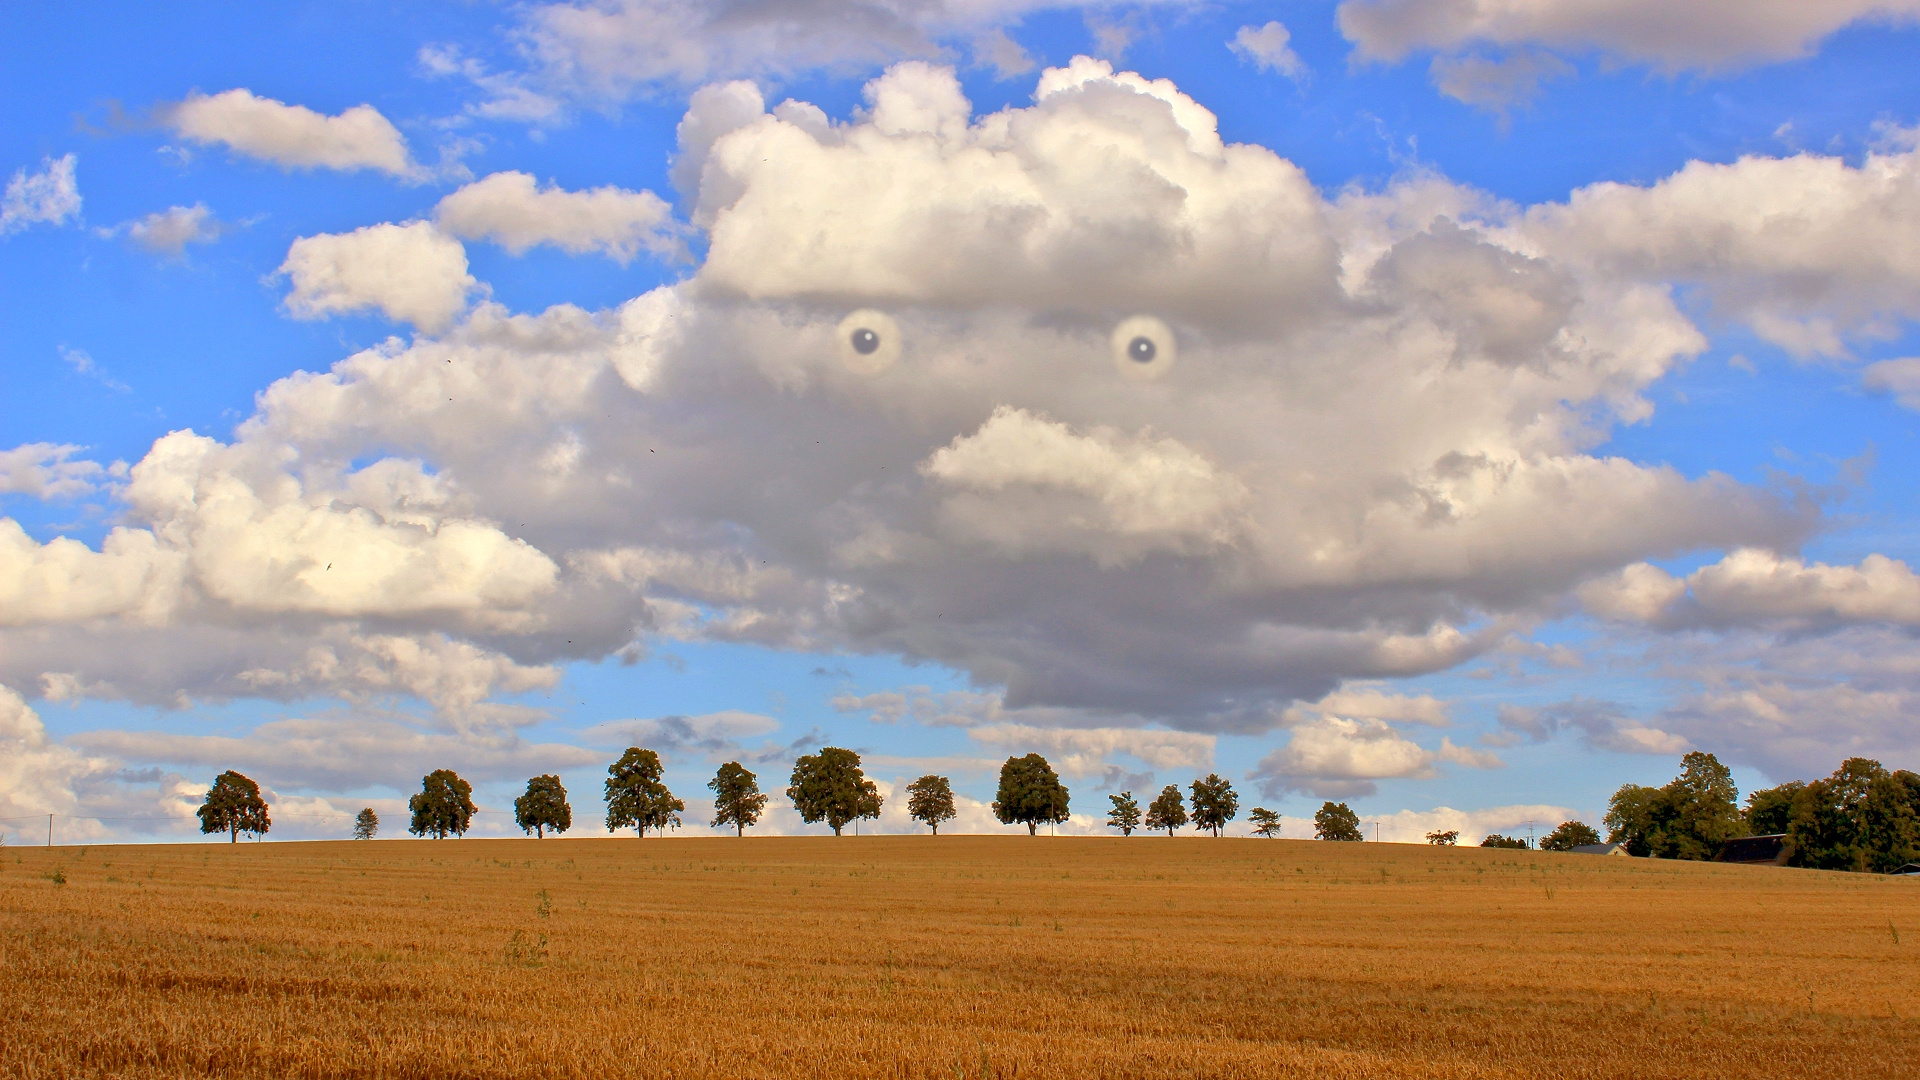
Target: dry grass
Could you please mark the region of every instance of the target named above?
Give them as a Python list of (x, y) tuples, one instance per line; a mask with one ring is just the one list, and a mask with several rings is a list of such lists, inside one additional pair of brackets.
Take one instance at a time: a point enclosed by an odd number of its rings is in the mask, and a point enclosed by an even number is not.
[(1467, 849), (1200, 838), (849, 837), (402, 842), (5, 849), (0, 852), (0, 1073), (11, 1076), (754, 1077), (1187, 1077), (1888, 1076), (1920, 1074), (1920, 882), (1825, 873)]

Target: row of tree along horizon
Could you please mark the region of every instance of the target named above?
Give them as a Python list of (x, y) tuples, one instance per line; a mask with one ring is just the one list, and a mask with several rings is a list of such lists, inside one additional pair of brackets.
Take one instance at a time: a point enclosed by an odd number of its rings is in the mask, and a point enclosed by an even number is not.
[[(1608, 843), (1623, 845), (1631, 855), (1689, 860), (1713, 859), (1732, 838), (1781, 834), (1788, 864), (1811, 868), (1885, 872), (1920, 859), (1920, 775), (1851, 757), (1830, 777), (1809, 782), (1795, 781), (1750, 793), (1743, 810), (1731, 773), (1711, 752), (1685, 754), (1680, 775), (1662, 788), (1625, 784), (1614, 793), (1604, 818)], [(856, 751), (829, 746), (797, 760), (785, 793), (806, 824), (825, 822), (839, 836), (846, 824), (879, 817), (884, 798), (864, 774)], [(1189, 797), (1169, 784), (1143, 810), (1130, 791), (1109, 796), (1108, 826), (1127, 836), (1140, 829), (1172, 833), (1188, 824), (1217, 836), (1238, 813), (1239, 799), (1230, 782), (1211, 773), (1191, 783)], [(608, 832), (632, 827), (639, 836), (681, 826), (685, 805), (665, 785), (663, 765), (655, 751), (631, 746), (609, 769), (604, 791)], [(1069, 791), (1042, 754), (1031, 753), (1003, 763), (992, 811), (1003, 824), (1025, 824), (1032, 835), (1040, 826), (1068, 821)], [(422, 790), (409, 798), (410, 834), (438, 838), (465, 835), (476, 811), (469, 782), (442, 768), (423, 777)], [(272, 822), (255, 782), (230, 770), (219, 775), (198, 812), (204, 833), (265, 834)], [(734, 827), (738, 836), (760, 820), (769, 799), (752, 771), (731, 760), (706, 785), (714, 794), (712, 828)], [(534, 776), (515, 804), (515, 823), (528, 834), (565, 833), (573, 826), (568, 793), (557, 775)], [(928, 774), (906, 786), (909, 816), (933, 830), (958, 815), (948, 777)], [(1364, 841), (1360, 818), (1344, 802), (1328, 801), (1313, 815), (1317, 840)], [(1540, 850), (1565, 851), (1602, 842), (1599, 832), (1581, 820), (1564, 821), (1537, 843)], [(1257, 836), (1279, 837), (1280, 813), (1258, 806), (1247, 815)], [(356, 819), (354, 838), (371, 839), (380, 828), (377, 813), (366, 807)], [(1481, 847), (1532, 848), (1528, 839), (1490, 833)], [(1458, 830), (1427, 833), (1429, 844), (1457, 844)]]

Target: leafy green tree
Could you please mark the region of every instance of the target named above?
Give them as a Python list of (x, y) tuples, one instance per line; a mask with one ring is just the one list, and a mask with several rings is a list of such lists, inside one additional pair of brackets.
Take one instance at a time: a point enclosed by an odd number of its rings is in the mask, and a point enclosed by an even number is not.
[(1108, 817), (1108, 827), (1119, 829), (1125, 837), (1141, 825), (1141, 811), (1130, 791), (1108, 796), (1112, 807)]
[(1187, 823), (1188, 819), (1183, 798), (1177, 785), (1167, 785), (1148, 807), (1144, 823), (1148, 830), (1166, 829), (1171, 837), (1177, 828)]
[(545, 829), (551, 828), (557, 833), (565, 833), (571, 826), (571, 810), (566, 790), (558, 775), (545, 774), (529, 779), (526, 793), (514, 800), (516, 823), (525, 832), (535, 832), (538, 837), (543, 839)]
[(1426, 842), (1430, 845), (1437, 846), (1456, 846), (1460, 835), (1459, 830), (1434, 830), (1425, 835)]
[(236, 843), (238, 834), (243, 831), (253, 835), (264, 835), (270, 829), (270, 817), (267, 804), (262, 800), (258, 784), (236, 771), (228, 770), (218, 775), (206, 795), (203, 804), (196, 812), (201, 822), (202, 834), (211, 834), (226, 830), (230, 835), (230, 843)]
[(1249, 812), (1249, 821), (1254, 827), (1254, 834), (1267, 838), (1276, 838), (1282, 834), (1282, 818), (1278, 812), (1263, 807), (1257, 807)]
[(1210, 829), (1214, 836), (1218, 837), (1226, 823), (1236, 816), (1239, 801), (1230, 782), (1211, 773), (1205, 778), (1191, 783), (1192, 821), (1197, 829)]
[(1045, 758), (1036, 752), (1020, 758), (1009, 757), (1001, 768), (997, 796), (992, 805), (996, 818), (1004, 824), (1025, 823), (1031, 836), (1036, 833), (1038, 824), (1068, 821), (1069, 793)]
[(1490, 834), (1483, 838), (1480, 846), (1484, 848), (1511, 849), (1527, 850), (1532, 848), (1527, 839), (1518, 837), (1511, 837), (1500, 834)]
[(940, 822), (957, 817), (953, 794), (947, 777), (928, 774), (921, 777), (908, 786), (907, 791), (909, 798), (908, 808), (911, 819), (928, 824), (936, 837)]
[(1539, 849), (1545, 851), (1568, 852), (1579, 846), (1599, 844), (1601, 840), (1599, 833), (1584, 822), (1574, 820), (1563, 822), (1539, 841)]
[(1767, 836), (1787, 833), (1791, 819), (1793, 800), (1807, 785), (1801, 781), (1792, 781), (1773, 788), (1755, 791), (1748, 796), (1745, 813), (1747, 827), (1751, 835)]
[(835, 747), (823, 747), (818, 754), (801, 756), (796, 762), (787, 794), (806, 823), (814, 823), (825, 819), (838, 837), (847, 823), (863, 818), (870, 819), (879, 817), (883, 800), (873, 782), (864, 778), (857, 752)]
[(1883, 872), (1920, 858), (1920, 776), (1909, 772), (1890, 773), (1877, 761), (1859, 757), (1847, 759), (1831, 777), (1809, 783), (1794, 797), (1786, 844), (1791, 865), (1822, 869)]
[(604, 796), (607, 805), (606, 822), (609, 833), (625, 827), (633, 827), (642, 839), (649, 828), (663, 834), (667, 827), (680, 827), (684, 802), (674, 797), (663, 781), (663, 767), (657, 754), (649, 749), (630, 747), (609, 769), (609, 779), (605, 781)]
[(438, 840), (450, 834), (460, 836), (467, 831), (476, 808), (471, 797), (471, 785), (451, 770), (439, 769), (423, 777), (423, 790), (409, 798), (411, 817), (409, 832), (416, 836), (432, 835)]
[(361, 810), (356, 818), (353, 834), (354, 840), (370, 840), (378, 833), (379, 819), (375, 811), (369, 806)]
[(1667, 850), (1657, 852), (1664, 857), (1701, 861), (1714, 859), (1728, 839), (1746, 834), (1746, 824), (1738, 808), (1739, 793), (1729, 769), (1710, 753), (1695, 751), (1683, 756), (1681, 774), (1665, 788), (1674, 813), (1674, 822), (1668, 833)]
[(1607, 842), (1625, 845), (1629, 853), (1636, 856), (1647, 857), (1670, 848), (1668, 835), (1677, 816), (1668, 793), (1663, 789), (1625, 783), (1610, 798), (1608, 811), (1602, 819), (1608, 830)]
[(1314, 815), (1316, 838), (1325, 841), (1356, 842), (1365, 841), (1357, 814), (1344, 803), (1327, 802)]
[(730, 824), (736, 827), (736, 837), (744, 837), (744, 828), (756, 824), (769, 797), (758, 788), (756, 775), (735, 761), (723, 764), (707, 786), (715, 793), (713, 819), (710, 827), (719, 828)]

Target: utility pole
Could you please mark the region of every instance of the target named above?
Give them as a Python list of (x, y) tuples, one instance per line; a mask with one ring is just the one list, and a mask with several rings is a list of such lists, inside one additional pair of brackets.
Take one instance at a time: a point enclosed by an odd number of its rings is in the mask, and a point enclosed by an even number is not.
[(54, 815), (49, 812), (48, 837), (47, 845), (50, 849), (52, 841)]

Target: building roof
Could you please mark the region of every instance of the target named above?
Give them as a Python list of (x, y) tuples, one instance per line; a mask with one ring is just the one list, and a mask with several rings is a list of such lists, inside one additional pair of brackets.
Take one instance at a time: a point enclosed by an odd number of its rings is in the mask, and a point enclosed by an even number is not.
[(1569, 849), (1573, 853), (1600, 855), (1610, 855), (1627, 856), (1631, 855), (1625, 844), (1617, 843), (1603, 843), (1599, 844), (1579, 845)]
[(1782, 865), (1788, 856), (1784, 844), (1786, 837), (1784, 833), (1736, 838), (1726, 841), (1715, 860), (1731, 863)]

